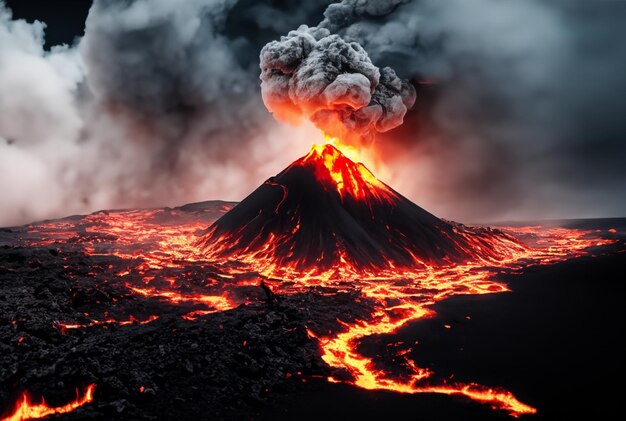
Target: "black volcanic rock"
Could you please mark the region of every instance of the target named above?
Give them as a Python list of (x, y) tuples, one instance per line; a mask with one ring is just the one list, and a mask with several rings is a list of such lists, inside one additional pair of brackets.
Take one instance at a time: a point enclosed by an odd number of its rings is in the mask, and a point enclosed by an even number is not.
[(350, 263), (353, 269), (367, 271), (401, 267), (413, 268), (428, 265), (458, 263), (479, 258), (500, 258), (498, 247), (494, 251), (493, 242), (517, 246), (514, 240), (498, 231), (481, 228), (471, 228), (439, 219), (376, 179), (366, 167), (349, 159), (330, 144), (322, 146), (314, 146), (310, 153), (296, 161), (276, 176), (269, 179), (208, 229), (200, 243), (208, 252), (218, 257), (236, 257), (247, 256), (272, 265), (286, 266), (303, 271), (313, 268), (322, 270), (330, 268), (344, 260)]

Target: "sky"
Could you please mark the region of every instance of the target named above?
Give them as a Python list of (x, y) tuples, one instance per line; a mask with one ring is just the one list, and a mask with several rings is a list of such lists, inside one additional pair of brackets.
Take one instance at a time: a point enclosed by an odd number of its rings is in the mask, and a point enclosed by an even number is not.
[[(367, 72), (388, 67), (417, 93), (414, 106), (397, 114), (392, 128), (368, 138), (367, 148), (377, 159), (370, 168), (386, 183), (435, 215), (462, 222), (626, 216), (626, 124), (623, 117), (626, 110), (626, 1), (459, 0), (369, 0), (364, 3), (346, 0), (327, 9), (330, 1), (190, 0), (181, 3), (164, 0), (78, 0), (47, 2), (0, 0), (0, 227), (112, 208), (175, 206), (206, 199), (240, 200), (266, 179), (309, 151), (310, 145), (322, 141), (322, 134), (306, 117), (297, 127), (275, 119), (262, 95), (260, 57), (263, 47), (305, 24), (326, 31), (344, 43), (358, 43)], [(300, 57), (309, 69), (324, 62), (324, 55)], [(309, 119), (320, 125), (319, 114)]]

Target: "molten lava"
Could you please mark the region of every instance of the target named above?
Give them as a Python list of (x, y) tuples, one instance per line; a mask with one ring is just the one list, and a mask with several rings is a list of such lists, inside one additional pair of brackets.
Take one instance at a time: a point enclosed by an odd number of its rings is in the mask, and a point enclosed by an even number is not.
[(95, 388), (95, 384), (90, 384), (81, 397), (77, 388), (76, 391), (76, 399), (62, 406), (56, 407), (49, 407), (43, 398), (40, 403), (33, 403), (28, 393), (24, 392), (21, 398), (17, 403), (14, 412), (0, 420), (1, 421), (24, 421), (32, 419), (36, 419), (46, 417), (51, 415), (68, 413), (85, 404), (93, 401), (93, 393)]
[[(518, 271), (532, 264), (550, 264), (586, 254), (586, 248), (614, 243), (596, 232), (561, 228), (526, 227), (494, 229), (482, 227), (469, 227), (439, 219), (416, 205), (379, 180), (363, 165), (352, 161), (331, 145), (318, 146), (263, 184), (234, 208), (227, 206), (210, 215), (188, 213), (180, 209), (107, 212), (29, 226), (25, 245), (46, 247), (57, 246), (63, 251), (79, 253), (96, 262), (88, 274), (73, 267), (65, 254), (60, 254), (67, 279), (91, 279), (95, 296), (103, 285), (126, 293), (107, 301), (94, 300), (89, 314), (75, 313), (73, 319), (54, 322), (69, 335), (80, 329), (105, 329), (107, 324), (116, 323), (125, 329), (153, 321), (179, 307), (179, 316), (191, 322), (212, 313), (225, 311), (262, 298), (261, 286), (277, 295), (302, 294), (338, 295), (350, 292), (371, 304), (369, 313), (359, 319), (338, 320), (335, 329), (309, 329), (309, 337), (319, 342), (322, 359), (339, 374), (327, 378), (331, 382), (342, 382), (363, 388), (409, 393), (436, 393), (464, 396), (515, 416), (537, 412), (535, 408), (519, 401), (508, 390), (471, 383), (451, 382), (410, 359), (411, 344), (397, 348), (394, 361), (400, 361), (401, 373), (360, 352), (360, 344), (371, 335), (392, 334), (406, 324), (434, 315), (433, 304), (454, 295), (508, 292), (507, 285), (497, 280), (497, 273)], [(117, 305), (128, 296), (148, 309), (142, 313), (125, 313)], [(92, 387), (84, 397), (69, 405), (79, 405), (90, 400)], [(248, 293), (255, 288), (257, 295)]]
[(202, 242), (211, 258), (218, 260), (232, 256), (238, 260), (253, 263), (264, 275), (282, 278), (289, 272), (326, 277), (345, 277), (377, 276), (382, 272), (412, 270), (479, 260), (496, 261), (524, 251), (525, 247), (510, 236), (499, 231), (482, 228), (472, 228), (444, 221), (422, 209), (380, 181), (362, 164), (353, 162), (332, 145), (313, 146), (309, 154), (296, 161), (278, 175), (269, 179), (260, 187), (210, 227)]
[[(380, 181), (362, 164), (353, 162), (330, 144), (313, 147), (310, 153), (270, 179), (209, 228), (200, 243), (212, 261), (243, 263), (263, 276), (275, 280), (273, 288), (280, 293), (298, 293), (315, 286), (330, 290), (343, 291), (347, 280), (366, 297), (378, 303), (369, 319), (350, 323), (341, 323), (345, 329), (330, 336), (309, 332), (311, 337), (318, 338), (323, 351), (322, 358), (329, 366), (347, 371), (351, 377), (347, 382), (366, 389), (379, 389), (407, 393), (438, 393), (463, 395), (515, 416), (537, 412), (535, 408), (518, 401), (510, 392), (500, 388), (490, 388), (474, 384), (453, 384), (429, 382), (434, 373), (419, 367), (406, 357), (408, 350), (397, 354), (411, 373), (400, 380), (357, 351), (361, 340), (370, 335), (393, 333), (407, 323), (432, 314), (431, 305), (453, 294), (482, 294), (508, 291), (507, 286), (492, 280), (494, 267), (519, 268), (522, 261), (554, 262), (576, 251), (578, 238), (568, 238), (566, 247), (550, 247), (540, 250), (529, 247), (511, 235), (499, 230), (469, 227), (440, 220), (408, 200)], [(592, 244), (583, 240), (579, 246), (586, 247)], [(294, 281), (286, 284), (280, 280)]]

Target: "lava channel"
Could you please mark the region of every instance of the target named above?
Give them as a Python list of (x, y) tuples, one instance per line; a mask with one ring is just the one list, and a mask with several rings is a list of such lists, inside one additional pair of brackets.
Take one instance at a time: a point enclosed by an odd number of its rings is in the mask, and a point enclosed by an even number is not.
[(76, 392), (76, 399), (64, 405), (57, 407), (52, 407), (48, 406), (43, 398), (40, 403), (32, 402), (29, 392), (23, 392), (22, 396), (17, 402), (15, 408), (11, 414), (0, 419), (0, 421), (23, 421), (41, 418), (53, 415), (68, 413), (83, 405), (93, 401), (93, 393), (95, 389), (95, 384), (88, 385), (81, 396), (77, 387)]

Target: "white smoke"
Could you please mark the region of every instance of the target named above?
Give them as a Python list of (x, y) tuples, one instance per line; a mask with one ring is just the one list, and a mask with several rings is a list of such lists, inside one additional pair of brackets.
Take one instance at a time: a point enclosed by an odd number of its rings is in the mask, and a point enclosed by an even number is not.
[(43, 49), (45, 24), (13, 19), (10, 11), (0, 2), (0, 226), (109, 208), (175, 205), (210, 199), (239, 200), (251, 191), (256, 184), (306, 151), (302, 144), (284, 144), (282, 131), (264, 109), (259, 95), (250, 93), (258, 90), (256, 66), (243, 67), (235, 58), (240, 41), (219, 35), (227, 12), (237, 1), (195, 0), (181, 4), (169, 1), (110, 1), (96, 0), (90, 11), (84, 36), (77, 45), (53, 47), (49, 52)]
[(79, 177), (80, 149), (78, 140), (83, 124), (75, 103), (75, 94), (84, 74), (80, 60), (74, 50), (64, 47), (55, 48), (49, 52), (43, 52), (44, 23), (36, 22), (29, 24), (23, 21), (13, 21), (7, 9), (0, 2), (0, 220), (0, 224), (14, 223), (50, 216), (50, 210), (73, 209), (65, 203), (69, 192)]

